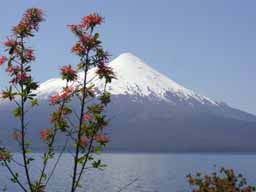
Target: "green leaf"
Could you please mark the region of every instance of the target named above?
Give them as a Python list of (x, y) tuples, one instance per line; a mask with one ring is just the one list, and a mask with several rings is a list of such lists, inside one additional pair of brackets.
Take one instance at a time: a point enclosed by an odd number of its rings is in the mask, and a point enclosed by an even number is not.
[(101, 146), (97, 146), (94, 148), (94, 152), (98, 155), (102, 152), (102, 147)]
[(84, 163), (85, 157), (83, 156), (81, 157), (76, 161), (80, 164), (83, 164), (83, 161)]
[(29, 147), (32, 143), (31, 141), (25, 141), (24, 143), (25, 147)]
[(101, 164), (101, 160), (97, 160), (99, 161), (94, 161), (92, 164), (93, 168), (99, 168)]
[(100, 35), (98, 34), (100, 33), (95, 33), (94, 37), (96, 38), (94, 39), (98, 39)]
[(29, 149), (25, 149), (25, 153), (27, 154), (31, 154), (33, 152)]
[(31, 105), (32, 107), (40, 105), (39, 104), (38, 99), (32, 99), (31, 101)]
[(18, 107), (14, 109), (12, 113), (14, 116), (14, 117), (19, 118), (21, 117), (22, 109), (21, 107)]

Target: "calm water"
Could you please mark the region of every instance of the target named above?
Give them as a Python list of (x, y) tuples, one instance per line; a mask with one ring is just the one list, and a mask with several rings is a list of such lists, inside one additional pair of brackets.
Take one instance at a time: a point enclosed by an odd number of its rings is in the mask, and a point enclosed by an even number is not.
[[(84, 178), (82, 183), (85, 187), (79, 191), (100, 192), (116, 192), (123, 186), (124, 186), (137, 178), (139, 179), (123, 192), (170, 192), (174, 191), (181, 192), (189, 191), (189, 187), (186, 183), (185, 175), (189, 173), (194, 173), (198, 171), (204, 172), (215, 171), (216, 169), (214, 165), (220, 166), (231, 167), (243, 174), (247, 177), (250, 184), (256, 184), (256, 155), (247, 155), (193, 154), (104, 154), (100, 156), (108, 166), (104, 171), (88, 172)], [(70, 181), (71, 156), (68, 154), (64, 154), (62, 160), (63, 160), (56, 171), (56, 173), (49, 184), (48, 191), (53, 192), (62, 192), (69, 191), (68, 188)], [(0, 167), (0, 186), (6, 183), (10, 192), (21, 191), (8, 184), (10, 184), (7, 179), (8, 175), (4, 167)], [(34, 162), (34, 168), (30, 170), (36, 175), (40, 167), (38, 162)], [(34, 154), (34, 156), (38, 156), (41, 154)], [(18, 154), (15, 158), (19, 158)]]

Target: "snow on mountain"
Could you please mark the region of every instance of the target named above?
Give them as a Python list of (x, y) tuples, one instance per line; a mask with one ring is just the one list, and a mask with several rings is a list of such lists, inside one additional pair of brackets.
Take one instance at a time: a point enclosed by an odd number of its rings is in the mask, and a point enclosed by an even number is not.
[[(191, 100), (204, 104), (218, 105), (218, 103), (206, 97), (200, 95), (182, 86), (160, 73), (155, 70), (145, 63), (140, 59), (134, 55), (130, 53), (123, 53), (109, 64), (113, 69), (117, 77), (108, 87), (108, 91), (109, 91), (114, 95), (135, 95), (144, 97), (149, 96), (172, 103), (168, 95), (170, 93), (175, 96), (184, 101), (193, 99)], [(38, 90), (39, 97), (46, 99), (51, 95), (62, 90), (60, 89), (65, 85), (65, 81), (58, 78), (55, 79), (51, 79), (41, 84)], [(95, 76), (95, 69), (91, 69), (89, 72), (88, 79), (92, 79), (92, 83), (94, 83), (99, 90), (102, 90), (104, 85), (102, 81), (97, 79), (92, 78)], [(84, 79), (82, 73), (78, 75), (80, 80)]]

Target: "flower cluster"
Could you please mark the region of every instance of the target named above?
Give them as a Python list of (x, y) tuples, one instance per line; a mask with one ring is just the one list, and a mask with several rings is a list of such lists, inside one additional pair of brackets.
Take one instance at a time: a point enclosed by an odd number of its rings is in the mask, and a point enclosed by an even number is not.
[[(75, 43), (76, 44), (72, 47), (71, 52), (82, 57), (86, 55), (90, 50), (99, 48), (101, 42), (99, 40), (99, 34), (97, 33), (94, 35), (92, 35), (92, 31), (95, 26), (101, 24), (103, 19), (98, 15), (95, 13), (93, 14), (92, 14), (83, 18), (80, 24), (76, 25), (73, 24), (68, 26), (73, 33), (78, 37), (79, 41)], [(88, 31), (89, 27), (91, 30)]]
[(42, 130), (40, 133), (40, 137), (43, 141), (47, 142), (50, 138), (52, 135), (52, 130), (50, 129), (44, 129), (46, 130)]
[(43, 15), (43, 11), (40, 9), (34, 8), (30, 8), (32, 9), (28, 9), (23, 16), (23, 17), (19, 24), (13, 27), (13, 30), (16, 35), (25, 37), (28, 36), (33, 36), (33, 34), (31, 34), (35, 31), (38, 31), (39, 27), (39, 23), (43, 21), (44, 20)]
[(23, 84), (27, 81), (31, 79), (31, 76), (27, 73), (24, 72), (22, 73), (23, 72), (19, 73), (10, 81), (10, 83), (15, 84)]
[(96, 135), (95, 138), (95, 139), (98, 143), (105, 144), (109, 142), (109, 137), (107, 135), (103, 134), (98, 134), (100, 135)]
[[(103, 18), (98, 15), (99, 14), (93, 13), (84, 17), (82, 20), (80, 24), (76, 25), (72, 24), (73, 25), (68, 25), (70, 29), (78, 38), (78, 40), (74, 45), (71, 50), (71, 52), (85, 59), (85, 60), (80, 63), (79, 62), (78, 69), (82, 69), (86, 67), (87, 69), (91, 66), (97, 66), (97, 70), (96, 72), (100, 79), (105, 78), (106, 82), (106, 83), (110, 83), (113, 78), (115, 78), (115, 75), (112, 68), (107, 65), (107, 63), (109, 60), (109, 56), (108, 52), (104, 51), (101, 46), (101, 42), (99, 39), (99, 34), (97, 33), (94, 34), (92, 33), (95, 26), (99, 25), (103, 22)], [(87, 59), (90, 54), (92, 57), (90, 60)], [(96, 54), (92, 55), (91, 55), (92, 53), (93, 52)]]
[(112, 68), (108, 66), (104, 63), (100, 63), (98, 66), (98, 68), (96, 72), (99, 76), (100, 79), (105, 78), (105, 79), (107, 83), (111, 83), (112, 79), (115, 79), (115, 75)]
[(97, 25), (98, 25), (102, 24), (103, 20), (103, 18), (96, 13), (93, 13), (89, 15), (84, 17), (82, 20), (81, 25), (86, 28), (93, 28)]
[(207, 175), (203, 176), (203, 174), (199, 173), (194, 177), (195, 176), (189, 175), (187, 176), (188, 182), (193, 188), (192, 192), (205, 192), (203, 191), (216, 192), (224, 191), (227, 192), (251, 192), (256, 190), (256, 188), (252, 186), (248, 186), (246, 180), (241, 174), (237, 175), (235, 174), (234, 170), (230, 169), (221, 168), (219, 174), (215, 172), (210, 175)]
[(67, 66), (63, 66), (61, 69), (61, 73), (62, 79), (69, 81), (74, 81), (77, 77), (77, 72), (73, 69), (72, 69), (71, 65)]
[(71, 87), (67, 87), (65, 88), (64, 88), (62, 92), (56, 94), (51, 96), (50, 99), (49, 103), (52, 105), (58, 104), (62, 101), (64, 100), (68, 100), (73, 93), (73, 88)]
[(26, 51), (25, 49), (24, 55), (24, 59), (28, 60), (26, 61), (31, 61), (35, 60), (34, 51), (31, 49), (27, 49)]
[(92, 120), (92, 116), (90, 114), (86, 113), (83, 115), (83, 121), (88, 121)]
[(10, 38), (7, 39), (4, 43), (6, 50), (9, 54), (9, 58), (2, 56), (0, 58), (0, 65), (3, 65), (8, 60), (8, 64), (6, 68), (6, 71), (11, 78), (9, 82), (10, 82), (11, 86), (6, 90), (2, 92), (2, 98), (9, 99), (11, 102), (16, 96), (20, 96), (25, 102), (28, 99), (32, 101), (34, 96), (32, 93), (33, 90), (37, 89), (38, 85), (33, 80), (30, 73), (31, 69), (30, 63), (35, 60), (34, 50), (27, 48), (25, 42), (26, 38), (34, 35), (33, 33), (39, 29), (39, 23), (44, 20), (43, 18), (43, 14), (42, 10), (35, 8), (31, 8), (26, 11), (21, 20), (20, 23), (13, 28), (13, 33)]

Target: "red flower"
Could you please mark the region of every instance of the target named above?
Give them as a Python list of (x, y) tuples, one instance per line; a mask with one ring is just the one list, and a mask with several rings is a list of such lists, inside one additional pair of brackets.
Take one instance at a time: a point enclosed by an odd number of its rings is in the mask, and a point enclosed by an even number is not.
[(15, 40), (6, 40), (8, 41), (4, 42), (4, 45), (7, 47), (12, 47), (16, 44)]
[(86, 112), (83, 116), (83, 121), (90, 121), (92, 119), (91, 115), (90, 115), (87, 113)]
[(96, 72), (96, 74), (98, 74), (100, 79), (105, 78), (106, 82), (109, 82), (107, 83), (111, 82), (112, 79), (116, 78), (112, 68), (103, 63), (100, 63), (98, 66), (98, 68)]
[(20, 66), (16, 66), (13, 68), (15, 73), (16, 73), (20, 71), (21, 71), (21, 67)]
[(14, 71), (14, 70), (13, 66), (9, 66), (6, 68), (6, 72), (11, 73), (15, 72)]
[(72, 24), (68, 25), (68, 26), (73, 33), (78, 36), (81, 36), (83, 33), (82, 27), (83, 29), (82, 25), (77, 25)]
[(96, 38), (93, 37), (88, 35), (84, 35), (80, 37), (80, 41), (84, 44), (96, 44)]
[(1, 97), (4, 99), (9, 98), (9, 93), (5, 91), (4, 90), (1, 94)]
[[(13, 72), (16, 74), (16, 76), (9, 82), (13, 84), (17, 83), (21, 83), (28, 80), (30, 77), (27, 73), (19, 73), (18, 72), (20, 71), (20, 67), (16, 66), (18, 67), (12, 68), (9, 69), (14, 71)], [(17, 75), (16, 72), (17, 73), (18, 73)]]
[(13, 27), (13, 32), (16, 34), (20, 34), (25, 32), (28, 31), (27, 27), (28, 29), (28, 24), (26, 23), (22, 22), (20, 23), (16, 26)]
[(3, 56), (1, 56), (0, 59), (0, 66), (6, 62), (8, 60), (7, 57)]
[(74, 71), (70, 65), (68, 66), (64, 66), (61, 68), (61, 72), (62, 78), (68, 80), (68, 81), (72, 81), (76, 79), (77, 77), (77, 72), (75, 70)]
[(95, 136), (95, 140), (100, 143), (105, 143), (109, 142), (109, 137), (104, 134), (100, 134)]
[(46, 140), (48, 139), (51, 134), (51, 130), (50, 129), (46, 129), (40, 132), (40, 138), (45, 141)]
[(56, 104), (61, 101), (62, 97), (58, 94), (51, 96), (50, 99), (50, 104), (52, 105)]
[(80, 140), (80, 144), (82, 147), (86, 147), (88, 145), (89, 141), (89, 140), (86, 136), (82, 136)]
[(40, 22), (44, 20), (43, 15), (43, 11), (41, 9), (35, 8), (31, 8), (27, 10), (23, 16), (22, 21), (29, 23), (32, 25), (35, 25)]
[(60, 96), (63, 98), (61, 99), (67, 99), (73, 92), (73, 88), (71, 87), (68, 87), (64, 88), (64, 89)]
[(8, 93), (4, 91), (3, 91), (1, 95), (3, 96), (0, 96), (4, 99), (8, 97)]
[(38, 31), (39, 27), (39, 23), (43, 21), (43, 11), (40, 9), (35, 8), (31, 8), (27, 10), (23, 16), (23, 17), (19, 24), (13, 28), (14, 33), (17, 34), (21, 34), (24, 36), (31, 36), (31, 32), (32, 34), (33, 30)]
[(73, 92), (73, 89), (70, 87), (66, 87), (61, 93), (57, 93), (57, 94), (50, 97), (50, 104), (53, 105), (57, 104), (58, 103), (63, 100), (67, 99)]
[(24, 55), (26, 59), (30, 61), (35, 60), (34, 51), (30, 49), (29, 49), (25, 51)]
[(62, 74), (65, 75), (75, 75), (76, 73), (76, 71), (72, 69), (70, 65), (68, 66), (63, 66), (61, 69)]
[(70, 24), (68, 25), (67, 25), (70, 29), (72, 31), (78, 31), (76, 30), (80, 29), (82, 28), (78, 26), (80, 25)]
[(87, 28), (91, 27), (92, 28), (96, 26), (97, 25), (99, 25), (103, 22), (103, 18), (96, 13), (93, 13), (89, 15), (84, 17), (82, 20), (82, 22), (81, 22), (83, 27)]
[(85, 53), (87, 49), (82, 45), (81, 44), (79, 41), (78, 43), (77, 43), (72, 47), (71, 52), (78, 55), (82, 55), (85, 54)]
[(17, 74), (16, 79), (18, 81), (25, 81), (31, 77), (29, 76), (25, 73), (20, 73), (22, 74)]
[(14, 131), (11, 136), (13, 140), (20, 141), (22, 136), (22, 135), (20, 131)]

